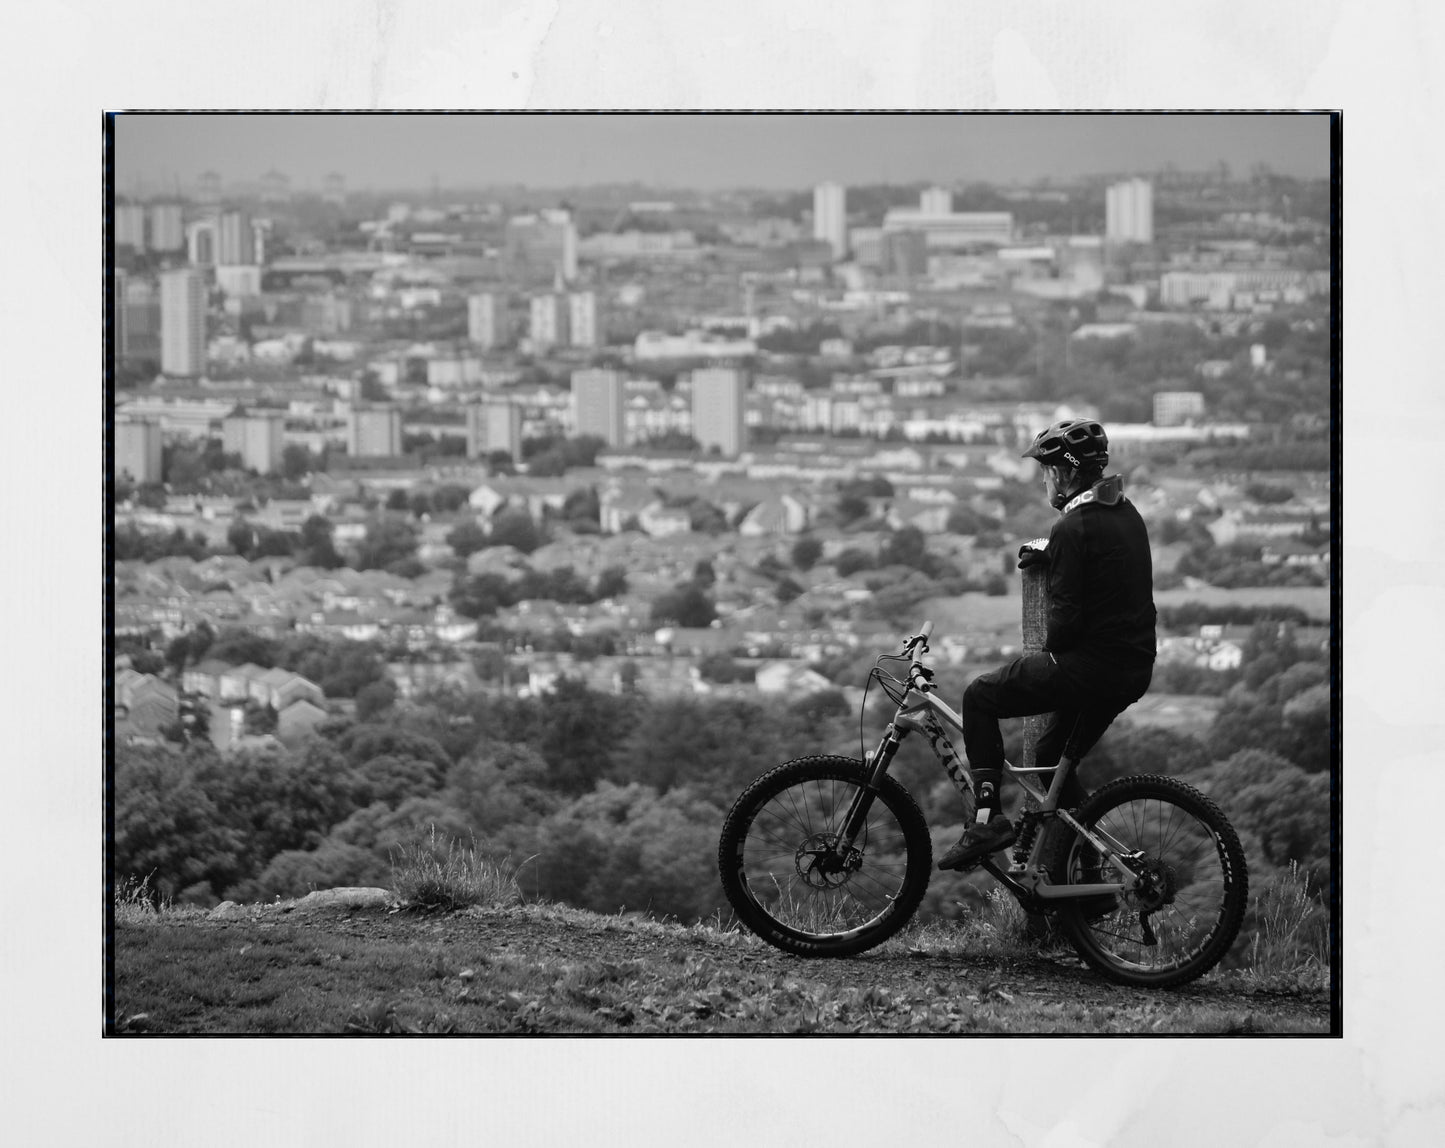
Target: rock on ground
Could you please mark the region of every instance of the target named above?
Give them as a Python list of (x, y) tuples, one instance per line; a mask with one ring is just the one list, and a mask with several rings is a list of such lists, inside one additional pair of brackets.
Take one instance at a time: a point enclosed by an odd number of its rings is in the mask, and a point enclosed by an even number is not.
[(376, 911), (390, 909), (396, 902), (394, 896), (389, 890), (372, 887), (340, 887), (335, 889), (314, 891), (297, 900), (271, 905), (244, 906), (230, 900), (224, 901), (209, 912), (208, 919), (223, 919), (258, 915), (264, 911), (279, 911), (283, 913), (303, 913)]

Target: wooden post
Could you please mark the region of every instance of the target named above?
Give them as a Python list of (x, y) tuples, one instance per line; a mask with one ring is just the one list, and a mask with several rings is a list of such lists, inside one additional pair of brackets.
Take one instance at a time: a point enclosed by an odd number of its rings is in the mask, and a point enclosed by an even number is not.
[[(1021, 571), (1022, 589), (1022, 641), (1024, 654), (1037, 653), (1043, 649), (1047, 627), (1047, 563), (1038, 563)], [(1024, 736), (1022, 760), (1019, 764), (1024, 767), (1034, 767), (1037, 741), (1050, 715), (1027, 716), (1024, 720)]]
[[(1043, 650), (1047, 628), (1047, 563), (1038, 563), (1021, 571), (1022, 593), (1022, 645), (1026, 655)], [(1050, 715), (1025, 716), (1021, 766), (1032, 767), (1036, 764), (1036, 752), (1038, 739)], [(1029, 912), (1026, 916), (1025, 939), (1041, 944), (1053, 936), (1049, 918), (1041, 914)], [(1030, 795), (1025, 795), (1025, 809), (1037, 809), (1039, 803)], [(1053, 775), (1037, 774), (1034, 778), (1047, 779)]]

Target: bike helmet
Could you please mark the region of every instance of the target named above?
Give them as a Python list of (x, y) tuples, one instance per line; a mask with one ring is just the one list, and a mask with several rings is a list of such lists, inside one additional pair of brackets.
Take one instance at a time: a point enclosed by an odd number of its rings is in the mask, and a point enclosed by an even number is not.
[(1075, 418), (1056, 422), (1039, 433), (1022, 457), (1034, 458), (1048, 466), (1070, 467), (1075, 470), (1088, 470), (1101, 469), (1108, 464), (1108, 439), (1103, 428), (1095, 419)]

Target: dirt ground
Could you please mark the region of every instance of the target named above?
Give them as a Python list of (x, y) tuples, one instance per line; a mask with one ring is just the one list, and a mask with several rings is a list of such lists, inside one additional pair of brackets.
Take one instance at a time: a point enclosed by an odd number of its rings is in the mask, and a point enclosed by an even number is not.
[[(1179, 989), (1151, 991), (1115, 985), (1089, 970), (1066, 946), (1013, 957), (978, 953), (939, 930), (904, 935), (854, 959), (806, 960), (776, 951), (748, 934), (587, 913), (554, 905), (446, 912), (371, 909), (287, 914), (273, 908), (170, 924), (140, 924), (117, 931), (116, 1032), (351, 1031), (718, 1034), (780, 1032), (1137, 1033), (1330, 1034), (1331, 1011), (1327, 992), (1260, 992), (1236, 974), (1213, 974)], [(412, 1019), (392, 1027), (357, 1019), (355, 1010), (368, 1000)], [(175, 979), (187, 963), (199, 974), (190, 982)]]

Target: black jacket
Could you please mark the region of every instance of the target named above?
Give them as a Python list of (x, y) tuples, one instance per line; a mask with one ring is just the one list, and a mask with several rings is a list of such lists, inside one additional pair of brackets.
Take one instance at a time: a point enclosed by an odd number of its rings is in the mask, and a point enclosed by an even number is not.
[(1070, 501), (1050, 531), (1047, 549), (1049, 605), (1045, 648), (1065, 671), (1101, 686), (1120, 676), (1132, 677), (1151, 668), (1156, 655), (1156, 613), (1152, 596), (1152, 561), (1147, 529), (1137, 509), (1122, 494), (1122, 480), (1112, 476), (1095, 484), (1087, 493)]

